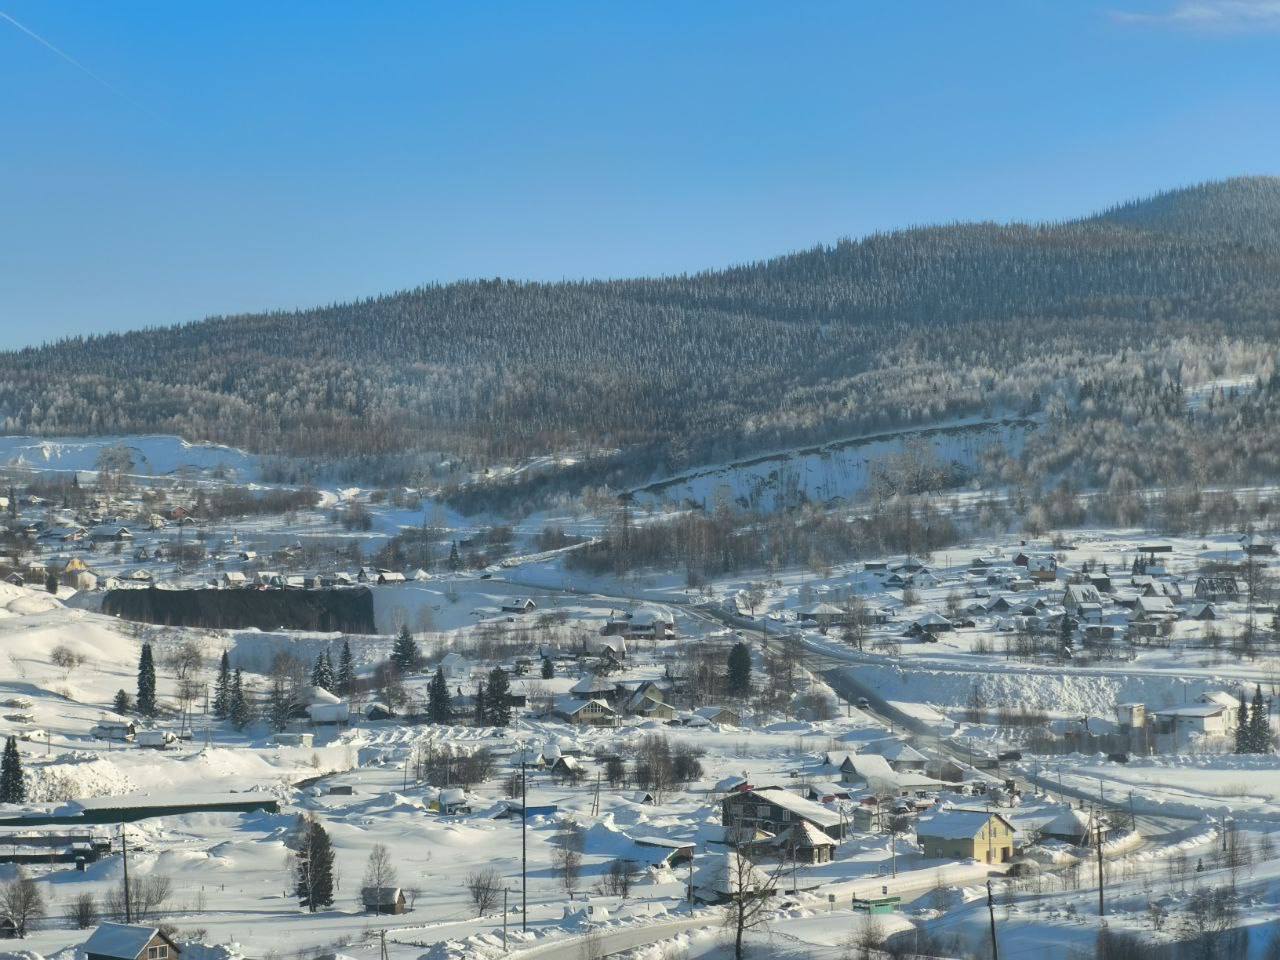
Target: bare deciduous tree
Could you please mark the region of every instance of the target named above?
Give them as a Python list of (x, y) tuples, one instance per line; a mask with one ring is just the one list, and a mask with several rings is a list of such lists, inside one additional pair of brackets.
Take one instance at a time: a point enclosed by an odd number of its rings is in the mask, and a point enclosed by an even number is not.
[(76, 929), (86, 929), (98, 925), (99, 913), (97, 901), (93, 894), (85, 892), (78, 895), (66, 904), (64, 915)]
[(471, 872), (467, 877), (465, 883), (469, 896), (478, 916), (482, 916), (495, 908), (502, 891), (501, 879), (496, 869), (492, 867), (485, 867)]
[(45, 907), (44, 899), (39, 887), (26, 873), (22, 868), (18, 867), (14, 876), (0, 887), (0, 916), (6, 917), (13, 923), (16, 936), (21, 938), (26, 936), (28, 922), (44, 915)]
[(726, 894), (729, 898), (724, 908), (723, 926), (733, 935), (735, 960), (742, 960), (745, 951), (744, 938), (749, 931), (766, 928), (773, 913), (769, 900), (776, 889), (782, 866), (782, 862), (769, 874), (765, 874), (757, 868), (744, 856), (730, 851), (726, 856)]

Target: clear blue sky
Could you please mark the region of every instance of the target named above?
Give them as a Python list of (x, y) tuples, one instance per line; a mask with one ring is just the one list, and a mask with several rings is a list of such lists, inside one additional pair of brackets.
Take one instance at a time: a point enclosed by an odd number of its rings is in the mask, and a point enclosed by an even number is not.
[(210, 314), (318, 304), (462, 277), (576, 278), (686, 271), (749, 260), (877, 229), (952, 219), (1063, 218), (1170, 186), (1234, 174), (1280, 172), (1280, 4), (1274, 0), (1001, 0), (876, 3), (378, 3), (209, 3), (0, 0), (1, 11), (85, 67), (80, 69), (5, 18), (0, 20), (0, 321), (10, 347), (72, 334), (193, 320)]

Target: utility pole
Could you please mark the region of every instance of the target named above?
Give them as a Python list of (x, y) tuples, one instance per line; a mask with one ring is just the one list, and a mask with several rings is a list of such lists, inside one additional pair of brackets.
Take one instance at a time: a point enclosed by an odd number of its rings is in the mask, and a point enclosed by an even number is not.
[(1096, 835), (1097, 839), (1096, 843), (1098, 874), (1099, 898), (1099, 913), (1100, 919), (1105, 919), (1104, 876), (1103, 853), (1102, 842), (1103, 844), (1103, 833), (1101, 821), (1099, 820), (1096, 827)]
[(503, 952), (507, 952), (507, 928), (508, 906), (508, 889), (504, 885), (503, 892), (503, 931), (502, 936)]
[(527, 791), (526, 760), (522, 754), (521, 763), (521, 838), (522, 860), (522, 892), (521, 913), (522, 932), (527, 932), (527, 842), (526, 838), (527, 824)]
[(996, 924), (994, 910), (994, 900), (991, 881), (987, 879), (987, 901), (989, 912), (992, 960), (999, 960), (997, 936), (996, 935)]
[(128, 870), (127, 831), (122, 820), (120, 825), (123, 862), (123, 888), (126, 924), (132, 923), (131, 897)]

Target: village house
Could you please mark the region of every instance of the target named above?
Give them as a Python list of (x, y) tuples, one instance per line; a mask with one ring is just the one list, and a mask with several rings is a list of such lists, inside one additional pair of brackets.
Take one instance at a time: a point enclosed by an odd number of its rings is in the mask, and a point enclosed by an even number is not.
[(897, 739), (886, 739), (867, 744), (865, 752), (883, 757), (893, 771), (900, 773), (905, 772), (924, 772), (927, 757), (905, 742)]
[(998, 813), (980, 810), (954, 809), (920, 818), (916, 826), (916, 836), (926, 859), (973, 860), (988, 863), (1007, 863), (1013, 859), (1016, 830), (1010, 822)]
[(1134, 608), (1134, 619), (1145, 621), (1163, 622), (1178, 619), (1178, 612), (1168, 596), (1160, 595), (1158, 596), (1141, 596), (1137, 598)]
[(727, 828), (759, 830), (775, 835), (799, 822), (808, 822), (831, 838), (840, 839), (844, 836), (845, 822), (839, 813), (779, 787), (764, 787), (745, 791), (733, 791), (722, 800), (722, 822)]
[(1028, 557), (1026, 565), (1029, 578), (1040, 582), (1053, 581), (1057, 579), (1058, 563), (1056, 556), (1049, 554), (1037, 554)]
[(593, 699), (603, 700), (607, 703), (613, 703), (618, 697), (619, 687), (616, 682), (603, 678), (598, 677), (593, 674), (587, 674), (581, 678), (570, 688), (569, 692), (573, 697), (584, 700)]
[(1240, 597), (1240, 591), (1239, 584), (1233, 576), (1199, 576), (1196, 581), (1194, 589), (1194, 595), (1196, 600), (1212, 602), (1237, 601)]
[(521, 614), (526, 614), (532, 612), (537, 609), (537, 604), (530, 598), (510, 598), (502, 602), (501, 607), (502, 612)]
[(840, 607), (828, 602), (819, 602), (796, 611), (801, 621), (815, 623), (821, 628), (825, 628), (842, 623), (847, 615)]
[(1086, 846), (1095, 839), (1098, 828), (1105, 828), (1105, 820), (1091, 811), (1081, 809), (1069, 808), (1042, 826), (1039, 831), (1039, 839), (1058, 841), (1078, 846)]
[(741, 726), (742, 720), (740, 712), (731, 708), (723, 706), (704, 706), (693, 711), (693, 716), (708, 723), (724, 725)]
[(803, 820), (791, 824), (775, 836), (764, 834), (753, 840), (739, 843), (739, 851), (754, 857), (815, 865), (830, 862), (838, 845), (837, 841), (811, 823)]
[(1103, 606), (1103, 599), (1097, 588), (1090, 584), (1069, 584), (1064, 590), (1062, 605), (1067, 614), (1079, 620), (1095, 620), (1101, 618)]
[(568, 723), (593, 726), (613, 726), (617, 724), (617, 715), (613, 708), (605, 701), (600, 699), (576, 699), (572, 697), (558, 697), (553, 705), (553, 714)]
[(657, 608), (649, 607), (642, 607), (632, 612), (628, 620), (628, 628), (627, 633), (632, 636), (647, 638), (659, 638), (668, 639), (674, 636), (675, 626), (674, 618), (668, 613)]
[(177, 960), (181, 952), (173, 940), (157, 928), (140, 925), (104, 922), (100, 924), (82, 947), (87, 960)]
[(1154, 747), (1161, 752), (1182, 752), (1199, 740), (1207, 738), (1231, 738), (1238, 726), (1239, 700), (1224, 691), (1201, 694), (1196, 703), (1150, 711)]

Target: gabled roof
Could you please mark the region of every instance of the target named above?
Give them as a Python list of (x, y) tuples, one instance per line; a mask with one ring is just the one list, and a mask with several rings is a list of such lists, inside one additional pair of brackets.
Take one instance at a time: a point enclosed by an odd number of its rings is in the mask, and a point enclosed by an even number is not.
[(1240, 699), (1224, 691), (1207, 692), (1198, 697), (1199, 702), (1207, 704), (1218, 704), (1228, 708), (1235, 709), (1239, 707)]
[(992, 818), (997, 818), (1007, 826), (1012, 827), (1011, 823), (998, 813), (979, 810), (953, 809), (922, 818), (918, 821), (916, 831), (918, 837), (936, 837), (944, 839), (974, 839)]
[(367, 905), (388, 906), (394, 906), (398, 901), (401, 894), (401, 887), (361, 887), (361, 894), (362, 902)]
[(613, 681), (597, 677), (591, 673), (579, 679), (568, 691), (576, 696), (589, 698), (595, 694), (611, 693), (617, 689), (617, 684)]
[(81, 948), (86, 952), (130, 960), (139, 956), (149, 943), (159, 932), (158, 928), (138, 925), (105, 922), (100, 924)]
[(1094, 815), (1087, 811), (1075, 808), (1064, 811), (1041, 827), (1041, 833), (1057, 836), (1072, 837), (1086, 837), (1092, 832), (1095, 821)]
[(836, 827), (842, 822), (839, 814), (819, 804), (779, 787), (765, 787), (745, 792), (744, 796), (755, 794), (803, 819), (817, 824), (822, 827)]
[(807, 821), (800, 821), (778, 835), (768, 842), (772, 846), (776, 846), (786, 849), (794, 843), (796, 847), (802, 848), (823, 847), (827, 846), (834, 847), (838, 845), (831, 837)]
[(1096, 587), (1091, 584), (1070, 584), (1065, 588), (1064, 597), (1064, 602), (1069, 600), (1077, 604), (1093, 603), (1102, 604), (1102, 598)]
[(566, 716), (573, 716), (591, 704), (596, 704), (609, 713), (614, 713), (613, 709), (606, 701), (599, 699), (581, 699), (565, 696), (556, 698), (554, 707), (555, 711)]
[(924, 755), (908, 744), (902, 741), (894, 739), (888, 739), (867, 744), (866, 750), (871, 753), (876, 754), (891, 762), (922, 762), (927, 759)]

